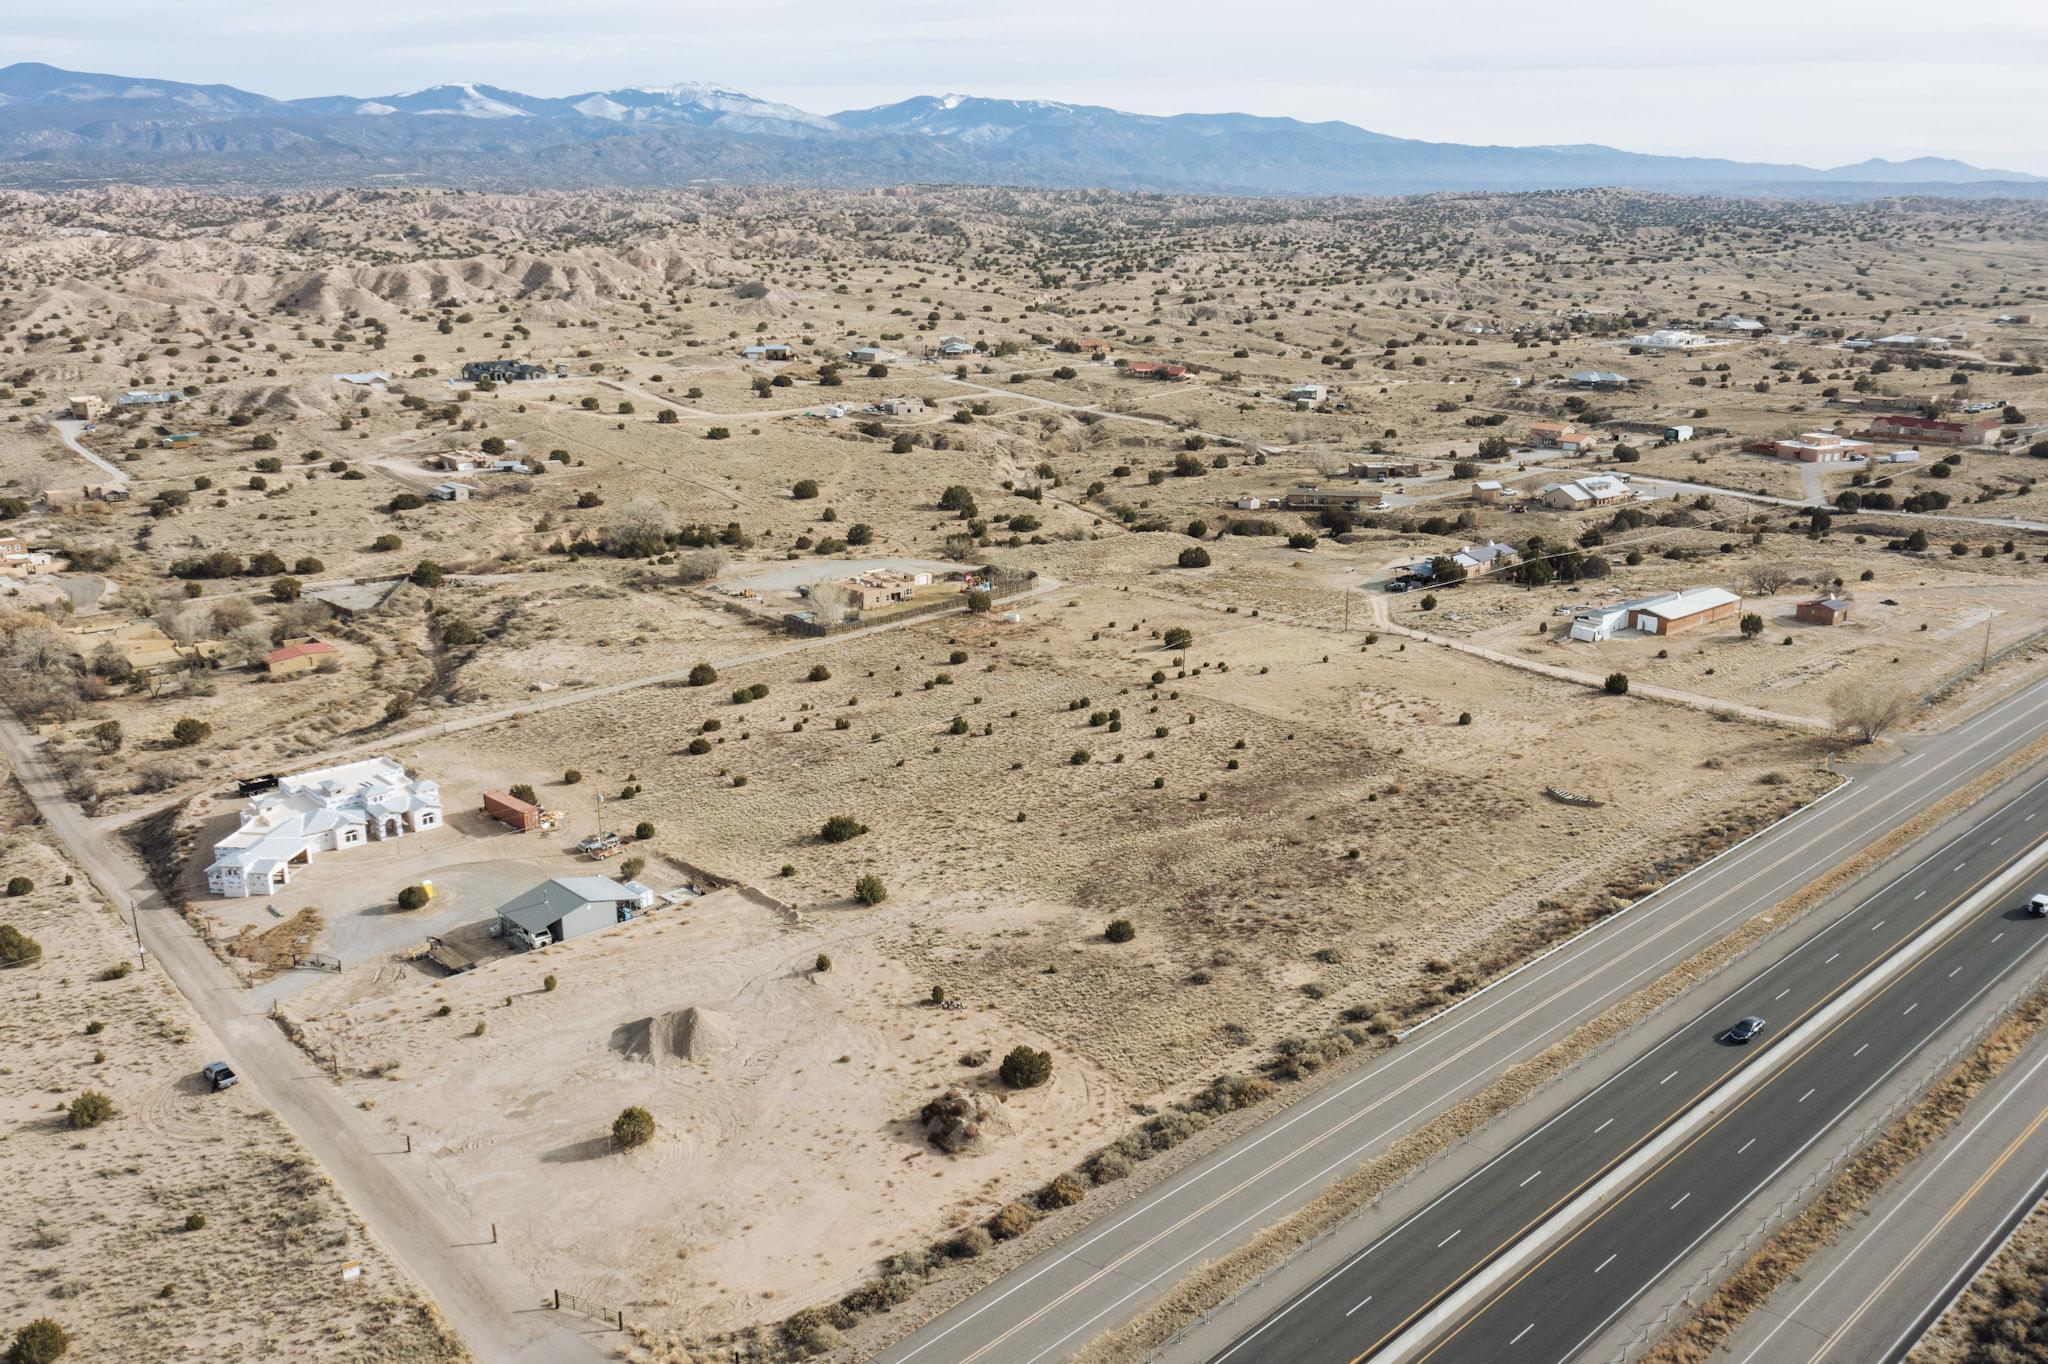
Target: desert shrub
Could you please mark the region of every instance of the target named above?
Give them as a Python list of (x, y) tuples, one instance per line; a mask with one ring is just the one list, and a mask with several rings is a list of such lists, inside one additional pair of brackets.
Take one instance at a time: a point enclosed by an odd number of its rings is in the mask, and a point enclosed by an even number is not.
[(832, 963), (829, 955), (821, 952), (817, 955), (814, 965), (814, 972), (819, 973), (825, 973), (831, 971)]
[(828, 818), (821, 827), (819, 836), (822, 841), (829, 843), (843, 843), (868, 832), (868, 826), (859, 822), (855, 817), (845, 814), (838, 814)]
[(543, 992), (554, 992), (558, 987), (558, 979), (554, 973), (549, 973), (544, 976), (542, 983)]
[(99, 1126), (114, 1115), (115, 1107), (111, 1098), (97, 1091), (84, 1091), (72, 1101), (67, 1110), (67, 1123), (73, 1130), (82, 1130)]
[(1177, 557), (1177, 566), (1181, 568), (1204, 568), (1211, 565), (1211, 557), (1208, 551), (1200, 546), (1191, 546), (1181, 550)]
[(862, 875), (857, 881), (854, 890), (855, 898), (864, 905), (871, 906), (877, 905), (887, 899), (888, 892), (880, 878), (872, 874)]
[(830, 670), (825, 664), (819, 663), (812, 667), (807, 676), (808, 681), (816, 683), (830, 680), (832, 675)]
[[(43, 951), (37, 942), (10, 924), (0, 924), (0, 967), (12, 967), (25, 965), (39, 961)], [(14, 890), (10, 882), (10, 894)]]
[(203, 1229), (207, 1224), (207, 1218), (203, 1212), (194, 1211), (188, 1214), (183, 1223), (186, 1232), (195, 1232)]
[(700, 662), (692, 667), (688, 675), (688, 685), (695, 687), (706, 686), (718, 680), (718, 674), (714, 666), (708, 662)]
[(1129, 919), (1119, 918), (1109, 922), (1105, 930), (1104, 936), (1109, 942), (1119, 944), (1131, 942), (1135, 936), (1135, 927)]
[(644, 841), (652, 839), (656, 834), (656, 826), (650, 821), (641, 821), (635, 825), (634, 838)]
[(1624, 695), (1628, 693), (1630, 684), (1628, 676), (1624, 673), (1617, 672), (1608, 675), (1603, 685), (1606, 693), (1612, 695)]
[(113, 964), (103, 969), (97, 974), (96, 979), (102, 982), (110, 982), (125, 978), (132, 973), (133, 963), (124, 960)]
[(986, 1228), (977, 1225), (964, 1230), (949, 1243), (949, 1251), (958, 1258), (974, 1258), (988, 1252), (993, 1247), (993, 1238)]
[(583, 774), (577, 769), (572, 768), (565, 771), (562, 779), (564, 784), (571, 785), (579, 784), (583, 779)]
[(1112, 1148), (1099, 1152), (1088, 1161), (1085, 1167), (1093, 1183), (1100, 1186), (1128, 1177), (1133, 1167), (1133, 1162), (1120, 1152)]
[(1217, 1077), (1209, 1086), (1189, 1101), (1190, 1110), (1221, 1115), (1261, 1103), (1275, 1092), (1274, 1084), (1262, 1078), (1232, 1074)]
[(817, 498), (820, 494), (819, 486), (814, 480), (808, 479), (796, 481), (792, 488), (792, 497), (797, 500), (811, 500)]
[(34, 889), (34, 883), (28, 876), (17, 875), (10, 878), (7, 883), (6, 892), (8, 896), (18, 898), (32, 893)]
[(67, 1352), (70, 1342), (68, 1334), (60, 1324), (49, 1318), (38, 1318), (18, 1330), (6, 1354), (6, 1364), (52, 1364)]
[(686, 747), (686, 752), (692, 755), (699, 756), (707, 754), (711, 751), (712, 745), (710, 741), (702, 737), (698, 737), (691, 740)]
[(1086, 1179), (1076, 1172), (1070, 1171), (1058, 1176), (1037, 1193), (1036, 1200), (1040, 1208), (1048, 1211), (1069, 1206), (1079, 1202), (1085, 1197), (1088, 1185)]
[(1011, 1088), (1020, 1089), (1035, 1087), (1048, 1082), (1052, 1072), (1052, 1058), (1049, 1052), (1039, 1050), (1020, 1044), (1008, 1053), (1001, 1064), (999, 1073), (1003, 1082)]
[(1038, 1219), (1038, 1212), (1021, 1202), (1011, 1201), (998, 1210), (987, 1223), (987, 1228), (996, 1240), (1008, 1240), (1022, 1235), (1032, 1227)]
[(198, 745), (211, 735), (211, 726), (206, 722), (190, 716), (177, 720), (172, 729), (172, 739), (178, 746), (187, 747)]
[(529, 804), (538, 804), (537, 794), (533, 786), (529, 784), (514, 784), (509, 790), (510, 795)]
[(1184, 627), (1175, 627), (1167, 629), (1162, 637), (1162, 643), (1165, 648), (1171, 650), (1181, 650), (1192, 646), (1194, 639), (1192, 631)]
[(426, 905), (430, 897), (426, 887), (415, 884), (403, 888), (397, 895), (397, 903), (400, 909), (409, 911), (418, 909)]
[(643, 1107), (629, 1106), (621, 1111), (612, 1124), (611, 1132), (613, 1140), (621, 1150), (630, 1150), (648, 1143), (655, 1136), (655, 1121)]

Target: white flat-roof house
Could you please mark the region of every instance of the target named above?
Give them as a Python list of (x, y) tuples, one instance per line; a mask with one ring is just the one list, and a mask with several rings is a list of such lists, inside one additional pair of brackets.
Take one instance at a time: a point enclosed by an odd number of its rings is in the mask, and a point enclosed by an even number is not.
[(437, 783), (412, 778), (395, 758), (377, 757), (282, 778), (274, 789), (252, 797), (241, 812), (239, 829), (215, 845), (215, 859), (206, 872), (209, 889), (217, 895), (242, 897), (269, 894), (286, 884), (313, 855), (437, 828), (444, 822)]

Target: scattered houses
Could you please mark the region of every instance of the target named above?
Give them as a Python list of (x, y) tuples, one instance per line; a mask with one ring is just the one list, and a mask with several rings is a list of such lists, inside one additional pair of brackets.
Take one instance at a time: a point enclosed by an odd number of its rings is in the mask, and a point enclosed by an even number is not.
[(1497, 480), (1479, 480), (1472, 485), (1472, 497), (1482, 505), (1493, 505), (1501, 501), (1506, 491), (1503, 483)]
[(1614, 391), (1626, 388), (1631, 381), (1624, 376), (1610, 371), (1581, 371), (1568, 376), (1567, 382), (1575, 388)]
[(903, 417), (921, 415), (926, 410), (924, 402), (920, 398), (899, 397), (884, 400), (874, 405), (874, 410), (884, 415)]
[(118, 659), (130, 672), (148, 676), (196, 666), (223, 653), (226, 647), (221, 641), (201, 640), (185, 646), (176, 642), (158, 626), (149, 620), (123, 621), (96, 619), (93, 624), (70, 631), (79, 653), (93, 663), (103, 658)]
[(879, 606), (907, 601), (913, 597), (917, 588), (930, 585), (933, 580), (930, 572), (907, 573), (883, 569), (858, 574), (845, 579), (839, 584), (847, 593), (849, 607), (855, 611), (865, 611)]
[(494, 930), (503, 937), (532, 951), (626, 922), (654, 904), (653, 890), (636, 881), (618, 881), (603, 876), (555, 877), (499, 907)]
[(1470, 578), (1482, 577), (1512, 567), (1518, 557), (1518, 552), (1512, 545), (1489, 540), (1478, 545), (1467, 545), (1449, 556), (1453, 562), (1462, 567)]
[(52, 511), (68, 510), (86, 502), (98, 502), (113, 504), (127, 502), (131, 496), (127, 485), (121, 483), (86, 484), (76, 488), (45, 490), (42, 495), (43, 504)]
[(0, 574), (13, 577), (27, 577), (50, 570), (54, 562), (54, 556), (46, 551), (32, 549), (20, 537), (0, 537)]
[(1795, 618), (1802, 622), (1827, 626), (1833, 626), (1847, 619), (1849, 612), (1849, 602), (1844, 598), (1828, 596), (1800, 602), (1795, 607)]
[(130, 407), (170, 405), (183, 401), (185, 395), (178, 391), (154, 391), (137, 389), (125, 392), (116, 399), (118, 405)]
[(251, 797), (240, 813), (240, 829), (215, 845), (215, 860), (206, 873), (209, 890), (221, 896), (267, 895), (282, 887), (316, 854), (422, 832), (442, 825), (442, 811), (437, 783), (411, 777), (395, 758), (376, 757), (283, 778), (274, 789)]
[(1415, 478), (1421, 475), (1424, 466), (1419, 462), (1355, 461), (1349, 464), (1347, 472), (1350, 477), (1367, 480), (1384, 481), (1391, 479)]
[(430, 490), (430, 495), (434, 500), (448, 502), (460, 502), (469, 500), (476, 490), (468, 485), (450, 481), (443, 481)]
[(1324, 385), (1308, 383), (1294, 386), (1287, 393), (1286, 400), (1301, 409), (1317, 406), (1323, 402), (1327, 395), (1327, 389)]
[(1680, 329), (1665, 328), (1631, 337), (1631, 344), (1655, 350), (1691, 349), (1715, 344), (1711, 339), (1700, 333)]
[(266, 654), (263, 661), (266, 673), (271, 676), (286, 676), (315, 670), (330, 660), (337, 660), (340, 652), (331, 645), (312, 636), (286, 640), (279, 648)]
[(103, 402), (97, 395), (82, 394), (69, 396), (67, 400), (69, 414), (73, 419), (92, 422), (97, 420), (104, 406)]
[(793, 350), (787, 343), (775, 342), (766, 342), (748, 345), (742, 349), (743, 359), (758, 361), (786, 361), (792, 358)]
[(1692, 440), (1694, 435), (1694, 427), (1684, 424), (1678, 424), (1665, 427), (1663, 433), (1663, 439), (1668, 443), (1680, 443)]

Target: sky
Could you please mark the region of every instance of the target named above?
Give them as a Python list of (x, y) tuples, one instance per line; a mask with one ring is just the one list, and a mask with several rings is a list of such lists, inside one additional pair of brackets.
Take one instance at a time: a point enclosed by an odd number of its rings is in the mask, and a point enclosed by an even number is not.
[(478, 81), (546, 97), (621, 86), (707, 81), (823, 114), (943, 92), (1088, 103), (1153, 114), (1230, 111), (1350, 122), (1382, 133), (1440, 141), (1524, 144), (1599, 142), (1635, 151), (1833, 166), (1870, 157), (1952, 156), (1984, 167), (2048, 174), (2048, 4), (2037, 0), (1694, 0), (1398, 0), (1340, 0), (1281, 5), (1232, 0), (893, 0), (874, 6), (851, 0), (334, 0), (7, 0), (0, 4), (0, 60), (236, 86), (277, 97), (386, 94), (447, 81)]

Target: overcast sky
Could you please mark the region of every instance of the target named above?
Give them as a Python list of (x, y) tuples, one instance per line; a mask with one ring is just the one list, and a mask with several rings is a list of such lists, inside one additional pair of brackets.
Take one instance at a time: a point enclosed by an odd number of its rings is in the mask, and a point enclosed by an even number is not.
[(478, 81), (548, 96), (619, 86), (707, 80), (821, 113), (946, 92), (1093, 103), (1146, 113), (1233, 111), (1346, 121), (1393, 135), (1472, 143), (1604, 143), (1632, 150), (1831, 165), (1877, 156), (1951, 155), (1982, 166), (2048, 173), (2048, 5), (2040, 0), (1694, 0), (1323, 0), (1319, 5), (1213, 0), (885, 0), (95, 0), (0, 0), (0, 61), (37, 60), (77, 69), (230, 84), (279, 97), (383, 94), (446, 81)]

